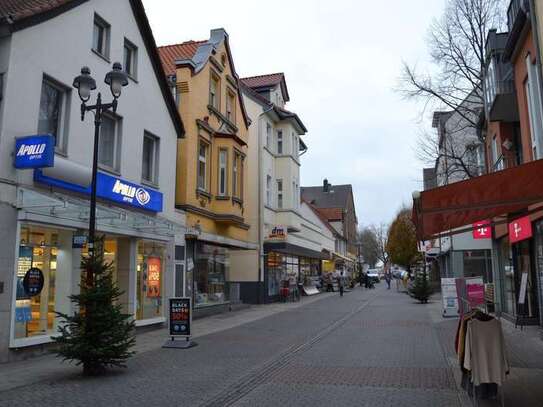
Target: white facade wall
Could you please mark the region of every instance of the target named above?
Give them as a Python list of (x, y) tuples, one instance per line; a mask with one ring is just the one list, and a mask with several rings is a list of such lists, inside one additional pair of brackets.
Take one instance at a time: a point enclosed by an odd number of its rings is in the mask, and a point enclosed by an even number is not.
[[(41, 92), (44, 75), (66, 90), (66, 101), (63, 120), (66, 149), (57, 156), (91, 169), (94, 128), (93, 113), (88, 113), (83, 123), (80, 119), (80, 101), (76, 90), (72, 88), (73, 78), (78, 75), (82, 66), (89, 66), (98, 87), (89, 103), (93, 103), (100, 90), (105, 103), (113, 100), (108, 87), (103, 80), (114, 62), (123, 60), (124, 38), (137, 46), (137, 80), (130, 79), (120, 98), (117, 113), (122, 119), (119, 171), (111, 174), (136, 184), (142, 184), (142, 155), (144, 130), (159, 138), (158, 185), (150, 188), (163, 193), (163, 211), (157, 215), (102, 201), (99, 207), (125, 212), (142, 222), (167, 221), (176, 228), (156, 238), (168, 248), (164, 259), (162, 280), (163, 288), (162, 299), (172, 295), (174, 283), (173, 245), (184, 245), (184, 214), (174, 209), (177, 133), (167, 108), (130, 5), (128, 1), (90, 0), (56, 17), (0, 39), (0, 72), (4, 78), (3, 99), (0, 103), (0, 218), (2, 245), (0, 249), (0, 282), (4, 282), (4, 291), (0, 293), (0, 361), (9, 360), (8, 346), (28, 346), (49, 342), (49, 337), (43, 336), (13, 341), (16, 274), (22, 221), (59, 230), (59, 245), (68, 249), (59, 249), (57, 267), (56, 298), (63, 298), (59, 309), (67, 313), (70, 307), (65, 296), (77, 291), (79, 277), (80, 250), (71, 248), (71, 234), (86, 229), (87, 220), (68, 220), (52, 215), (33, 215), (27, 210), (19, 210), (21, 191), (32, 191), (43, 197), (45, 206), (63, 196), (84, 202), (81, 207), (88, 208), (88, 197), (77, 196), (58, 188), (51, 194), (51, 188), (33, 182), (33, 170), (16, 170), (13, 166), (14, 138), (37, 134)], [(141, 229), (141, 235), (135, 235), (133, 227), (125, 229), (122, 223), (116, 224), (100, 220), (97, 226), (99, 232), (112, 233), (118, 236), (118, 246), (128, 257), (118, 260), (117, 277), (126, 292), (124, 305), (130, 313), (135, 312), (136, 279), (135, 275), (136, 249), (138, 238), (155, 238), (153, 228)], [(109, 62), (91, 51), (95, 12), (110, 25), (110, 43)], [(162, 301), (162, 315), (166, 315), (166, 301)]]

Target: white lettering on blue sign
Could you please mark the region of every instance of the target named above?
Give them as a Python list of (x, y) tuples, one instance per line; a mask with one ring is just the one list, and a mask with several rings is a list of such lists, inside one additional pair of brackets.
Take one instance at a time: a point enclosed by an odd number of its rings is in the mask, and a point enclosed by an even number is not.
[(134, 198), (138, 201), (140, 205), (144, 206), (149, 202), (151, 198), (149, 193), (145, 189), (126, 184), (121, 181), (117, 179), (112, 189), (113, 193), (119, 194), (123, 197), (123, 201), (127, 202), (132, 203)]
[(44, 143), (40, 144), (36, 144), (30, 145), (22, 144), (19, 148), (17, 152), (17, 157), (28, 157), (29, 160), (35, 159), (40, 159), (45, 151), (47, 145)]
[(20, 169), (50, 167), (54, 166), (54, 137), (50, 135), (35, 135), (16, 139), (14, 159), (14, 167)]

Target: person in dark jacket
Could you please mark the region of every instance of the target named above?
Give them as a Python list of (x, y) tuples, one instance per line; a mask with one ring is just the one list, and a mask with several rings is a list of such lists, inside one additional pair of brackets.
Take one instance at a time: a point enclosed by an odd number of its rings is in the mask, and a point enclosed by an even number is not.
[(345, 281), (344, 273), (342, 270), (338, 278), (338, 285), (341, 298), (342, 297), (344, 293)]

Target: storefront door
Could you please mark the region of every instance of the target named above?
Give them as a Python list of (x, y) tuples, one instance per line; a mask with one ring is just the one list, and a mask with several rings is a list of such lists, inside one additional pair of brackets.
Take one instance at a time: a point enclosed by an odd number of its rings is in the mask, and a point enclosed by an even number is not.
[[(533, 262), (532, 239), (530, 239), (513, 245), (514, 275), (515, 292), (517, 300), (517, 313), (532, 318), (538, 318), (539, 315), (535, 269)], [(522, 277), (524, 273), (527, 274), (527, 285), (525, 301), (524, 305), (518, 303), (521, 285)]]

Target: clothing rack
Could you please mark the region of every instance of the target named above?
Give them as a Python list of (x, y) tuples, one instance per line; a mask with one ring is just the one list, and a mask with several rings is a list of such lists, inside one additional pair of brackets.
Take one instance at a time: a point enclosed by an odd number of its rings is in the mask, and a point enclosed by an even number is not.
[[(500, 321), (500, 317), (495, 315), (491, 315), (488, 311), (488, 305), (496, 305), (494, 302), (485, 300), (484, 304), (481, 304), (481, 306), (472, 306), (472, 302), (467, 299), (463, 297), (459, 297), (458, 300), (463, 302), (463, 313), (464, 315), (473, 311), (477, 311), (482, 312)], [(471, 389), (471, 398), (475, 407), (477, 407), (480, 405), (478, 396), (477, 397), (474, 383), (470, 379), (467, 385), (471, 387), (465, 390), (469, 393)], [(505, 400), (503, 388), (503, 385), (499, 386), (498, 384), (497, 389), (497, 398), (500, 402), (501, 407), (505, 407)], [(484, 310), (479, 307), (484, 306)], [(459, 317), (463, 318), (463, 314)]]

